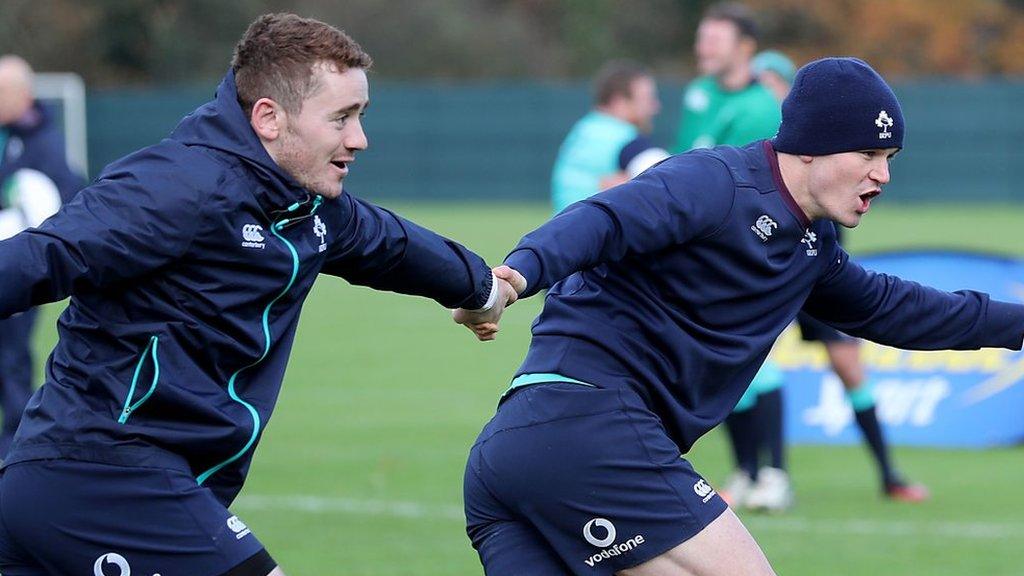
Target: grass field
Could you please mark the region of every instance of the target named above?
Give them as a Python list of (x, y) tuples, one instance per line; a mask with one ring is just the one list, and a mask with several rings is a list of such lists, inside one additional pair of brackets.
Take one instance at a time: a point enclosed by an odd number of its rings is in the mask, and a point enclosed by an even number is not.
[[(233, 509), (253, 529), (289, 575), (457, 575), (482, 573), (464, 534), (461, 516), (461, 479), (465, 455), (527, 347), (529, 326), (541, 300), (523, 301), (508, 311), (497, 342), (479, 343), (431, 301), (372, 292), (324, 276), (307, 303), (280, 402), (257, 454), (246, 488)], [(873, 469), (863, 448), (795, 447), (789, 455), (799, 503), (790, 514), (778, 517), (742, 516), (779, 573), (785, 575), (1024, 575), (1024, 448), (975, 451), (897, 449), (898, 463), (909, 476), (929, 484), (935, 498), (920, 506), (891, 504), (878, 497)], [(1024, 207), (909, 207), (878, 204), (848, 241), (852, 251), (916, 245), (965, 246), (1024, 254)], [(479, 204), (473, 206), (388, 204), (409, 217), (464, 242), (497, 263), (518, 237), (547, 217), (541, 205)], [(689, 458), (708, 479), (721, 480), (730, 468), (723, 438), (715, 431), (699, 442)], [(55, 304), (41, 323), (36, 339), (42, 356), (53, 345)]]

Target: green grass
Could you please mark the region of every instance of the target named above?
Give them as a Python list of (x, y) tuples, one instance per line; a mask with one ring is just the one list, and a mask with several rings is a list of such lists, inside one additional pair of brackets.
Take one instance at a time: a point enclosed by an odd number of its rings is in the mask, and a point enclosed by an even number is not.
[[(325, 276), (307, 302), (278, 408), (256, 455), (249, 481), (234, 509), (256, 533), (289, 575), (457, 575), (482, 573), (459, 520), (464, 456), (527, 348), (530, 323), (541, 303), (537, 298), (518, 303), (507, 312), (498, 341), (480, 344), (431, 301), (363, 290)], [(898, 449), (898, 463), (909, 476), (929, 484), (935, 499), (922, 506), (893, 505), (878, 497), (873, 467), (860, 447), (795, 447), (789, 455), (799, 503), (791, 514), (779, 517), (743, 516), (780, 575), (899, 574), (903, 575), (1020, 574), (1024, 533), (1023, 465), (1021, 448), (981, 451)], [(959, 245), (1022, 254), (1021, 235), (1024, 207), (919, 207), (878, 205), (849, 239), (852, 251), (911, 245)], [(417, 221), (460, 240), (496, 263), (520, 236), (547, 217), (547, 208), (539, 205), (481, 204), (468, 206), (399, 204), (390, 206)], [(700, 441), (689, 457), (707, 478), (721, 480), (729, 469), (723, 437), (714, 432)], [(49, 307), (37, 335), (41, 361), (52, 345), (57, 305)]]

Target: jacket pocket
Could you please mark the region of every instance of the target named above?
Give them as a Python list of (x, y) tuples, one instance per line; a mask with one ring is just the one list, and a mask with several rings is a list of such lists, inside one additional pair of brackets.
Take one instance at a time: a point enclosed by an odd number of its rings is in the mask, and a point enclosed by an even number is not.
[[(136, 411), (150, 398), (155, 391), (158, 383), (160, 373), (158, 355), (158, 337), (153, 335), (142, 353), (135, 368), (128, 392), (118, 420), (118, 424), (124, 424), (132, 413)], [(137, 401), (131, 403), (139, 383), (139, 378), (148, 357), (152, 359), (153, 371), (149, 389)]]

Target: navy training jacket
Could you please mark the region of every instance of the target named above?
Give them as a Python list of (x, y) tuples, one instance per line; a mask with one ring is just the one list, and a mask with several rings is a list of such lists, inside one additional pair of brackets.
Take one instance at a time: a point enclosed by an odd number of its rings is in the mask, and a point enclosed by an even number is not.
[(487, 301), (493, 281), (488, 267), (481, 258), (457, 244), (346, 193), (333, 201), (310, 195), (274, 163), (251, 128), (238, 103), (232, 72), (219, 85), (216, 98), (183, 119), (170, 138), (110, 164), (96, 181), (42, 225), (0, 243), (0, 317), (71, 295), (70, 303), (58, 321), (59, 342), (48, 360), (44, 385), (31, 398), (5, 465), (36, 459), (66, 458), (119, 465), (169, 467), (188, 471), (228, 506), (242, 486), (254, 449), (276, 403), (302, 304), (319, 272), (339, 276), (354, 284), (432, 298), (447, 307), (479, 308)]
[(759, 141), (742, 148), (724, 146), (671, 157), (631, 181), (573, 205), (525, 237), (505, 261), (528, 279), (525, 297), (551, 285), (542, 312), (533, 324), (530, 351), (516, 374), (557, 374), (603, 387), (628, 386), (641, 395), (683, 452), (730, 413), (777, 339), (801, 309), (851, 335), (902, 348), (933, 349), (1021, 348), (1024, 331), (1024, 306), (990, 300), (987, 294), (970, 291), (948, 293), (861, 268), (838, 244), (831, 220), (809, 221), (784, 185), (770, 141)]

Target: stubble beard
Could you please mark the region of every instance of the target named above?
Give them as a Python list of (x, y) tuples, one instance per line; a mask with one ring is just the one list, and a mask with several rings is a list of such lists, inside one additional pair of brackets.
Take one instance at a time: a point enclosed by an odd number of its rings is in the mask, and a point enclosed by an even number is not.
[(342, 185), (341, 182), (334, 184), (327, 182), (323, 174), (324, 168), (318, 170), (316, 166), (312, 165), (303, 157), (305, 148), (299, 138), (287, 131), (283, 139), (278, 162), (279, 166), (293, 178), (297, 183), (310, 192), (328, 198), (339, 196)]

